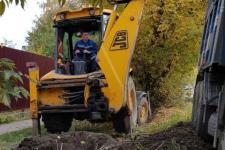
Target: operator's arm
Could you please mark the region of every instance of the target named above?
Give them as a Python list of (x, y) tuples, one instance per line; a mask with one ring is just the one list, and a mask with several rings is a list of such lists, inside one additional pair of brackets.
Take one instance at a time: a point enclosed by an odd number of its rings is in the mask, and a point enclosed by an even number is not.
[(80, 41), (77, 41), (74, 47), (73, 54), (76, 55), (82, 51), (80, 47), (79, 46)]
[(75, 52), (78, 48), (78, 42), (79, 42), (78, 40), (75, 44), (74, 49)]
[(97, 55), (97, 46), (95, 42), (94, 41), (90, 41), (90, 47), (89, 51), (91, 52), (91, 59), (95, 59)]
[(96, 55), (97, 55), (97, 45), (94, 41), (93, 43), (93, 54)]

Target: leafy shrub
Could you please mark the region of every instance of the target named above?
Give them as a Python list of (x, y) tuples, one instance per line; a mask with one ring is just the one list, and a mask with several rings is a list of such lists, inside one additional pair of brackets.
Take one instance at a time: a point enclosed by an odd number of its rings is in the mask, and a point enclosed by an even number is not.
[(138, 44), (134, 54), (133, 65), (135, 78), (139, 89), (150, 91), (151, 100), (152, 100), (153, 107), (157, 107), (163, 104), (170, 105), (175, 105), (184, 102), (185, 87), (188, 85), (192, 85), (195, 78), (195, 68), (197, 65), (198, 53), (200, 46), (202, 32), (204, 22), (205, 10), (207, 2), (206, 0), (169, 0), (165, 1), (161, 0), (147, 0), (146, 2), (144, 15), (142, 21), (138, 40)]
[(19, 85), (23, 84), (22, 75), (21, 73), (17, 73), (15, 69), (16, 69), (15, 64), (10, 60), (6, 58), (1, 58), (0, 61), (0, 103), (2, 103), (7, 106), (10, 107), (11, 99), (14, 98), (17, 100), (20, 98), (24, 97), (27, 98), (29, 94), (26, 89)]

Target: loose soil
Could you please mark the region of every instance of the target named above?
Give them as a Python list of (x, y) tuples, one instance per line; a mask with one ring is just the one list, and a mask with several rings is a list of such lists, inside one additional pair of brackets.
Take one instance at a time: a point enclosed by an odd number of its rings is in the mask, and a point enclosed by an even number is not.
[(191, 127), (191, 123), (185, 123), (181, 122), (176, 125), (172, 127), (165, 131), (160, 132), (153, 135), (138, 135), (134, 141), (139, 144), (140, 149), (157, 150), (213, 150), (211, 146), (211, 143), (207, 143), (203, 141), (200, 137), (198, 137)]
[(74, 134), (69, 134), (53, 135), (43, 136), (45, 137), (26, 138), (22, 141), (16, 149), (17, 150), (118, 150), (116, 149), (123, 150), (131, 149), (128, 144), (122, 144), (122, 142), (119, 142), (111, 137), (111, 136), (105, 134), (86, 132), (77, 132)]
[(18, 146), (15, 150), (212, 150), (211, 144), (206, 143), (197, 136), (192, 129), (190, 123), (183, 123), (181, 122), (176, 125), (172, 127), (165, 131), (160, 132), (153, 135), (142, 134), (133, 136), (129, 136), (125, 137), (121, 135), (113, 138), (109, 135), (105, 134), (86, 132), (77, 132), (73, 134), (50, 135), (41, 137), (29, 138), (25, 138)]

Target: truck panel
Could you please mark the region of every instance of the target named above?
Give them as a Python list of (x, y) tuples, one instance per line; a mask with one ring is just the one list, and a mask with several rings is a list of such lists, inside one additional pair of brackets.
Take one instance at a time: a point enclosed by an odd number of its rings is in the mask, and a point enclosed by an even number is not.
[(224, 29), (225, 24), (224, 7), (225, 7), (224, 0), (209, 0), (207, 12), (205, 20), (205, 27), (202, 42), (200, 54), (199, 65), (200, 69), (204, 69), (214, 64), (218, 64), (220, 66), (225, 66), (225, 27)]

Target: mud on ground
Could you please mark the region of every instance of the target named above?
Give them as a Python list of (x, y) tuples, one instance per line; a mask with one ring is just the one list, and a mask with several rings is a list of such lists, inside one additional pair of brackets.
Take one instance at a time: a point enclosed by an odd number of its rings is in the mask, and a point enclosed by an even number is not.
[(181, 122), (165, 131), (160, 132), (153, 135), (141, 134), (134, 137), (131, 136), (127, 137), (121, 137), (123, 136), (113, 138), (110, 136), (105, 134), (86, 132), (77, 132), (73, 134), (50, 135), (42, 137), (30, 138), (25, 138), (18, 146), (15, 150), (212, 150), (211, 144), (207, 144), (196, 135), (192, 129), (190, 123), (185, 123), (185, 124)]

